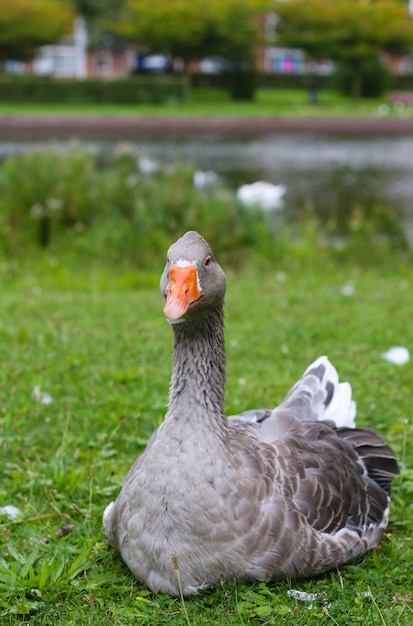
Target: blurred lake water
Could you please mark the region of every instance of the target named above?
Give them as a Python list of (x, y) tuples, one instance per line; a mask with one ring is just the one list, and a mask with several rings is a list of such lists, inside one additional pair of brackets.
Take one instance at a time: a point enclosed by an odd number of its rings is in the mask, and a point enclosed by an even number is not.
[[(234, 189), (243, 184), (260, 180), (286, 185), (285, 210), (297, 216), (303, 208), (313, 208), (318, 212), (335, 214), (360, 206), (385, 205), (399, 212), (405, 224), (409, 239), (413, 243), (413, 136), (399, 137), (363, 137), (319, 135), (309, 133), (297, 134), (292, 133), (245, 139), (226, 138), (217, 136), (174, 139), (141, 139), (128, 142), (141, 156), (159, 160), (163, 163), (187, 162), (202, 170), (214, 170)], [(33, 148), (47, 149), (49, 144), (43, 141), (25, 142), (0, 142), (0, 159), (12, 154), (21, 153)], [(78, 146), (92, 148), (103, 155), (114, 150), (114, 142), (104, 141), (81, 141)], [(52, 142), (60, 146), (69, 145), (69, 142)]]

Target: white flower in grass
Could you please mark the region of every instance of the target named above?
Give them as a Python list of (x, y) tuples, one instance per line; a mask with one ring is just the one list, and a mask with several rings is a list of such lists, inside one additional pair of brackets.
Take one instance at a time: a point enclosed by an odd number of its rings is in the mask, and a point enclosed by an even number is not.
[(408, 349), (404, 347), (400, 346), (394, 346), (386, 352), (382, 354), (382, 358), (391, 363), (397, 365), (403, 365), (409, 362), (410, 356)]
[(12, 521), (14, 520), (21, 515), (22, 515), (22, 511), (17, 507), (13, 505), (7, 505), (3, 507), (0, 507), (0, 515), (6, 515), (8, 519)]
[(147, 157), (143, 157), (139, 159), (138, 164), (141, 172), (146, 175), (153, 175), (159, 172), (161, 168), (159, 162), (153, 159)]
[(354, 295), (355, 291), (354, 285), (351, 283), (346, 283), (339, 289), (340, 293), (345, 296), (350, 297)]
[(46, 214), (46, 210), (44, 206), (40, 203), (36, 203), (31, 207), (30, 212), (30, 216), (34, 219), (39, 219), (45, 216)]
[(126, 182), (127, 186), (130, 188), (134, 188), (138, 186), (139, 182), (139, 177), (135, 174), (130, 174), (127, 179)]
[(46, 204), (47, 204), (48, 214), (51, 215), (60, 211), (63, 209), (64, 204), (62, 199), (52, 197), (47, 199)]
[(324, 592), (318, 593), (309, 593), (294, 589), (287, 590), (287, 594), (297, 601), (308, 602), (312, 602), (319, 601), (324, 602), (327, 597)]
[(85, 230), (85, 224), (79, 221), (73, 225), (73, 230), (78, 234), (80, 234), (84, 232)]
[(193, 175), (193, 184), (195, 188), (200, 189), (205, 189), (210, 188), (217, 185), (220, 181), (220, 177), (215, 171), (211, 170), (205, 170), (207, 171), (200, 170), (196, 170)]
[(286, 281), (287, 277), (287, 274), (281, 270), (276, 272), (275, 277), (278, 282), (282, 282)]
[(40, 385), (37, 385), (33, 390), (32, 394), (32, 398), (36, 401), (41, 403), (45, 405), (48, 405), (52, 403), (53, 399), (51, 395), (47, 393), (42, 391)]
[(390, 109), (389, 105), (385, 104), (382, 104), (378, 106), (376, 110), (376, 116), (379, 117), (387, 117), (390, 113)]

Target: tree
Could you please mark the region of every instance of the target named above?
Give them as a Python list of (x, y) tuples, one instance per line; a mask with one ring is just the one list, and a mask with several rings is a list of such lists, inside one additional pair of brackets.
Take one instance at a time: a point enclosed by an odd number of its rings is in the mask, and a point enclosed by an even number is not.
[(121, 45), (120, 41), (116, 34), (113, 24), (118, 20), (119, 16), (123, 9), (125, 0), (59, 0), (67, 4), (73, 6), (74, 10), (85, 19), (87, 25), (89, 45), (93, 48), (116, 44)]
[(251, 67), (254, 47), (262, 37), (258, 21), (258, 17), (268, 4), (268, 0), (187, 0), (126, 0), (124, 17), (117, 30), (130, 38), (137, 40), (150, 51), (166, 52), (175, 57), (179, 57), (186, 63), (207, 56), (220, 56), (230, 61), (233, 66), (243, 69), (247, 66)]
[(385, 51), (405, 54), (413, 44), (413, 23), (409, 18), (406, 3), (402, 3), (398, 0), (331, 0), (275, 0), (273, 6), (279, 19), (277, 43), (290, 47), (302, 48), (312, 60), (330, 59), (336, 62), (344, 64), (349, 68), (352, 76), (352, 94), (355, 100), (360, 97), (362, 85), (362, 65), (377, 60), (380, 52)]
[(71, 32), (74, 16), (70, 8), (66, 7), (56, 0), (0, 0), (0, 62), (10, 59), (17, 60), (29, 60), (34, 57), (36, 47), (56, 42), (63, 34)]

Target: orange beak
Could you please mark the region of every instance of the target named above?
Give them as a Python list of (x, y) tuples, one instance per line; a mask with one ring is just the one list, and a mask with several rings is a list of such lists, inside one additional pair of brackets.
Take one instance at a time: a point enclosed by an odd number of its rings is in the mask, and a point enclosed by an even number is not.
[(201, 297), (201, 293), (198, 284), (197, 273), (197, 269), (195, 265), (190, 265), (186, 267), (180, 267), (173, 265), (170, 269), (170, 275), (166, 303), (164, 309), (164, 313), (168, 320), (174, 321), (179, 319), (185, 315), (187, 311), (197, 303)]

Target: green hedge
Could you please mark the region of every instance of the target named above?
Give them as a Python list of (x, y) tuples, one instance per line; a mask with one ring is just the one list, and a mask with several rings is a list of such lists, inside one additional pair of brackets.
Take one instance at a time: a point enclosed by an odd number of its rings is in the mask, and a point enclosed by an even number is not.
[(408, 75), (390, 76), (390, 86), (391, 90), (396, 91), (413, 91), (413, 74)]
[(73, 104), (77, 103), (90, 104), (102, 103), (121, 104), (131, 104), (140, 103), (160, 104), (173, 101), (183, 102), (187, 96), (187, 79), (182, 76), (138, 76), (126, 79), (109, 80), (93, 79), (84, 80), (66, 79), (56, 79), (29, 75), (21, 76), (1, 75), (0, 80), (0, 102), (26, 103), (64, 103)]
[[(220, 75), (194, 74), (190, 77), (170, 75), (156, 76), (145, 76), (139, 75), (126, 79), (107, 80), (95, 79), (82, 80), (45, 78), (31, 75), (19, 76), (5, 74), (0, 76), (0, 103), (38, 103), (97, 104), (101, 103), (118, 104), (158, 104), (187, 101), (188, 88), (215, 88), (228, 89), (231, 85), (227, 72)], [(253, 74), (255, 88), (281, 89), (285, 88), (308, 89), (316, 86), (321, 89), (337, 88), (336, 76), (291, 75), (269, 74)], [(399, 76), (390, 75), (386, 86), (392, 91), (413, 91), (413, 75)]]
[[(329, 88), (332, 84), (332, 78), (328, 76), (297, 75), (283, 74), (272, 74), (254, 73), (255, 86), (259, 88), (280, 89), (288, 88), (297, 89), (306, 89), (313, 86), (315, 79), (322, 88)], [(224, 89), (228, 88), (228, 72), (221, 74), (195, 74), (191, 75), (191, 86), (194, 88), (213, 88)]]

